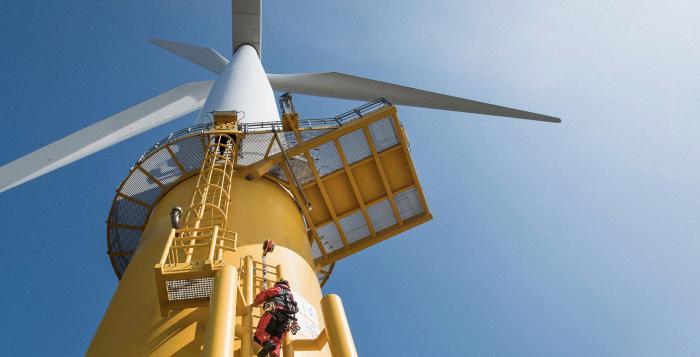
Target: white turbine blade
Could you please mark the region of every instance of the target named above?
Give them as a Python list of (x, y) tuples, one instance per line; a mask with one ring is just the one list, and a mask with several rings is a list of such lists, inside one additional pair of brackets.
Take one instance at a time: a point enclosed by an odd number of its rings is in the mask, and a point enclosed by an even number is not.
[(91, 154), (153, 128), (199, 109), (202, 105), (208, 94), (212, 85), (212, 81), (186, 83), (116, 114), (76, 132), (20, 158), (0, 167), (0, 193), (5, 191)]
[(554, 117), (520, 110), (466, 99), (389, 83), (364, 78), (335, 72), (326, 73), (276, 74), (268, 74), (268, 78), (275, 91), (287, 92), (317, 96), (367, 101), (379, 98), (385, 98), (394, 104), (409, 106), (479, 114), (560, 123), (561, 119)]
[(200, 66), (216, 74), (220, 74), (226, 67), (229, 61), (215, 50), (211, 48), (193, 45), (158, 39), (149, 39), (150, 42), (171, 52)]

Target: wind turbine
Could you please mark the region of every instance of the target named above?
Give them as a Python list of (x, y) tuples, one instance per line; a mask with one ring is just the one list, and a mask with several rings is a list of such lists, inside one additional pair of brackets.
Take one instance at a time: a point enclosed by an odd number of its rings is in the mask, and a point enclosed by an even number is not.
[[(257, 272), (254, 247), (272, 235), (286, 241), (272, 259), (279, 267), (275, 274), (283, 275), (298, 286), (310, 309), (309, 324), (316, 324), (316, 330), (307, 328), (306, 337), (287, 343), (285, 353), (311, 354), (315, 349), (327, 355), (351, 355), (354, 348), (337, 297), (321, 298), (317, 274), (322, 282), (329, 277), (334, 262), (430, 219), (428, 209), (421, 191), (393, 105), (410, 106), (558, 123), (558, 118), (339, 73), (267, 74), (261, 64), (261, 1), (233, 0), (233, 29), (232, 56), (230, 61), (213, 49), (163, 40), (152, 42), (218, 75), (216, 81), (192, 82), (173, 88), (0, 167), (0, 193), (138, 134), (200, 109), (199, 126), (168, 138), (140, 159), (121, 185), (110, 212), (110, 259), (122, 281), (88, 354), (167, 354), (174, 350), (195, 353), (201, 344), (210, 356), (235, 350), (241, 355), (250, 355), (249, 330), (253, 314), (249, 296), (257, 286), (242, 286), (230, 294), (217, 295), (215, 288)], [(197, 209), (197, 200), (208, 202), (208, 194), (197, 196), (197, 187), (217, 186), (211, 181), (198, 184), (209, 168), (213, 172), (228, 160), (233, 179), (219, 178), (229, 188), (228, 201), (235, 195), (245, 206), (235, 206), (216, 224), (205, 224), (216, 219), (213, 213), (192, 214), (191, 222), (201, 221), (197, 227), (189, 226), (190, 231), (171, 231), (169, 215), (173, 206), (189, 206), (188, 213)], [(375, 103), (329, 121), (305, 124), (294, 111), (288, 96), (282, 99), (282, 121), (273, 91), (316, 96), (367, 101)], [(211, 259), (196, 271), (188, 271), (176, 262), (157, 260), (173, 239), (193, 241), (202, 236), (222, 259)], [(154, 291), (175, 281), (190, 281), (190, 286), (205, 289), (205, 294), (178, 305)], [(159, 329), (165, 326), (187, 327), (188, 318), (207, 323), (206, 335), (161, 336)], [(253, 214), (242, 219), (237, 212), (246, 211), (262, 215), (275, 208), (277, 216), (292, 222), (279, 227), (262, 227)], [(214, 227), (236, 233), (236, 246), (228, 250), (216, 245)], [(400, 197), (417, 204), (423, 210), (410, 218), (402, 217)], [(353, 241), (352, 232), (346, 227), (362, 216), (368, 234)], [(172, 255), (194, 263), (198, 258), (194, 242)], [(279, 202), (271, 206), (257, 206), (241, 187)], [(188, 164), (184, 154), (195, 151), (186, 145), (196, 140), (203, 142), (199, 158)], [(326, 160), (340, 163), (334, 172), (323, 173), (313, 162)], [(393, 213), (393, 224), (374, 222), (374, 210)], [(384, 186), (384, 195), (367, 199), (363, 187)], [(393, 132), (394, 145), (381, 149), (378, 134)], [(406, 179), (413, 191), (390, 187), (393, 180)], [(133, 302), (133, 292), (153, 290), (154, 296)], [(367, 148), (368, 155), (353, 161), (351, 148)], [(158, 279), (144, 273), (156, 263), (161, 264)], [(213, 326), (232, 326), (231, 319), (244, 328), (237, 332)], [(348, 182), (346, 186), (329, 184), (332, 174)], [(183, 276), (168, 281), (166, 268)], [(129, 224), (130, 215), (144, 216), (138, 224)], [(410, 167), (405, 171), (390, 172), (391, 165)], [(133, 327), (135, 333), (115, 328), (126, 324)], [(377, 167), (370, 173), (363, 172), (367, 162)], [(129, 188), (139, 177), (143, 180), (141, 187)], [(197, 231), (200, 227), (211, 227), (211, 232)], [(233, 308), (223, 303), (233, 297)], [(265, 234), (242, 234), (258, 230)], [(217, 325), (222, 315), (229, 319)], [(354, 198), (342, 196), (351, 191)]]

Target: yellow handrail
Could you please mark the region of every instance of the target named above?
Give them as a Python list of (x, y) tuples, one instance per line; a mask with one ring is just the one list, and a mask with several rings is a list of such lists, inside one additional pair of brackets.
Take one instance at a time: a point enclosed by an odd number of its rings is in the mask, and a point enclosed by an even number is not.
[(176, 229), (172, 228), (174, 229), (171, 229), (170, 233), (166, 242), (165, 248), (162, 254), (161, 258), (159, 262), (160, 265), (163, 266), (166, 264), (166, 261), (170, 252), (170, 248), (172, 244), (173, 240), (175, 236)]
[(219, 226), (214, 226), (214, 227), (211, 240), (210, 245), (208, 256), (208, 260), (213, 260), (214, 253), (217, 241), (217, 237), (219, 230)]

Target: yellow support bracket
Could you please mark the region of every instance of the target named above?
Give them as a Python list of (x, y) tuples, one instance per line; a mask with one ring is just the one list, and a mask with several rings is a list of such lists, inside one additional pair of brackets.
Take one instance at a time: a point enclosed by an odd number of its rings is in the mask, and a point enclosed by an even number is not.
[(296, 351), (321, 351), (328, 342), (328, 338), (327, 333), (325, 327), (315, 339), (296, 339), (291, 342), (292, 348)]

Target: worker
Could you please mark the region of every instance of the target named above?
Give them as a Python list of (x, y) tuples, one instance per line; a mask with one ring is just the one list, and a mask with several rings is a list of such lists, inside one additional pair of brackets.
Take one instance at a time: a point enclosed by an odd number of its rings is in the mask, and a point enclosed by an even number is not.
[(294, 335), (299, 329), (295, 315), (298, 311), (297, 304), (290, 289), (289, 284), (287, 280), (281, 279), (274, 286), (259, 293), (254, 300), (254, 305), (257, 306), (263, 304), (264, 313), (260, 319), (253, 339), (262, 347), (258, 354), (258, 357), (265, 357), (269, 353), (271, 357), (279, 357), (281, 348), (282, 342), (287, 332), (291, 330)]

